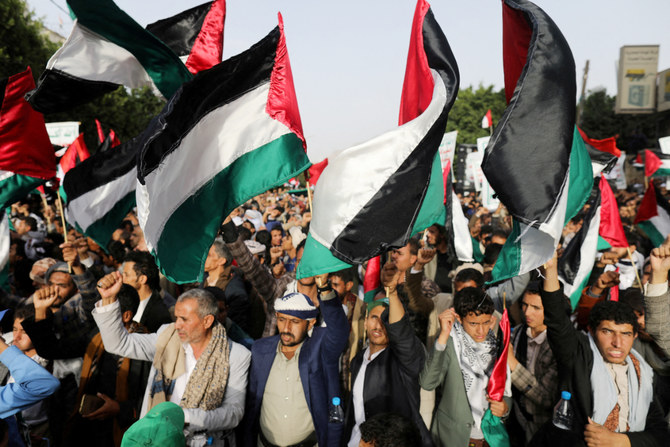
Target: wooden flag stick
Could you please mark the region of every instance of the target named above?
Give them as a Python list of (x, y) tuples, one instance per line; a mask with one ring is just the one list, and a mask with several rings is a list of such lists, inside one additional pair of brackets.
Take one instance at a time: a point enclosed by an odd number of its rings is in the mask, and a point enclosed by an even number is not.
[(507, 309), (506, 308), (506, 293), (507, 292), (503, 291), (503, 310)]
[(640, 290), (643, 290), (643, 288), (639, 274), (636, 265), (629, 247), (627, 247), (627, 249), (628, 255), (634, 269), (636, 276), (636, 277)]
[(308, 197), (308, 201), (309, 211), (311, 212), (313, 211), (312, 200), (312, 195), (311, 191), (310, 184), (309, 180), (307, 178), (306, 183), (307, 193)]
[[(61, 195), (59, 189), (57, 192), (57, 206), (61, 217), (63, 229), (64, 241), (66, 244), (68, 241), (67, 228), (65, 219), (64, 214)], [(72, 266), (69, 262), (68, 265), (69, 273), (72, 274)]]

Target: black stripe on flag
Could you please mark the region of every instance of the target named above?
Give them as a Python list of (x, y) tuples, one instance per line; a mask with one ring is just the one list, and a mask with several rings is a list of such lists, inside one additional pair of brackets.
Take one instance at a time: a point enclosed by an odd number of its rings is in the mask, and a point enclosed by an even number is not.
[(592, 222), (599, 209), (601, 201), (599, 183), (598, 181), (594, 181), (594, 186), (591, 192), (591, 196), (587, 202), (591, 205), (584, 218), (583, 223), (578, 233), (572, 239), (564, 249), (563, 253), (559, 259), (558, 266), (559, 276), (564, 279), (567, 283), (574, 285), (575, 278), (578, 273), (581, 261), (581, 248), (588, 234)]
[(597, 163), (605, 167), (601, 171), (608, 174), (616, 164), (619, 158), (608, 152), (602, 151), (595, 148), (588, 143), (584, 142), (588, 152), (589, 156), (593, 162)]
[(69, 109), (88, 102), (100, 96), (117, 89), (119, 85), (114, 83), (88, 80), (76, 77), (57, 69), (47, 69), (41, 75), (36, 88), (26, 94), (26, 98), (33, 108), (37, 111), (44, 114), (57, 112)]
[(190, 81), (182, 85), (169, 102), (143, 133), (143, 146), (138, 167), (138, 180), (144, 185), (144, 178), (159, 166), (162, 159), (180, 146), (181, 140), (201, 119), (211, 112), (231, 102), (262, 84), (269, 81), (274, 67), (276, 51), (280, 36), (280, 31), (278, 26), (263, 39), (247, 50), (205, 71), (199, 73)]
[(657, 206), (658, 206), (665, 210), (668, 215), (670, 215), (670, 204), (667, 199), (663, 196), (659, 189), (661, 188), (654, 188), (654, 190), (656, 197)]
[(174, 16), (147, 25), (146, 29), (153, 34), (170, 48), (173, 52), (179, 56), (188, 56), (199, 34), (206, 17), (211, 7), (212, 3), (211, 1), (184, 11)]
[(63, 180), (63, 187), (69, 202), (81, 196), (94, 189), (104, 185), (126, 174), (131, 170), (135, 169), (140, 138), (136, 137), (112, 149), (96, 153), (67, 172)]
[[(457, 64), (445, 35), (429, 9), (424, 19), (422, 31), (426, 56), (430, 67), (438, 72), (445, 85), (447, 92), (447, 103), (438, 118), (414, 150), (362, 209), (347, 225), (333, 241), (331, 249), (334, 255), (348, 263), (361, 263), (370, 258), (381, 254), (392, 248), (402, 247), (406, 244), (420, 208), (427, 191), (434, 158), (445, 131), (449, 112), (457, 95), (459, 84), (459, 77)], [(406, 212), (398, 212), (398, 206), (389, 206), (390, 203), (407, 205)], [(375, 225), (374, 240), (369, 237), (371, 223)], [(407, 232), (399, 237), (397, 233), (397, 228), (406, 228)], [(360, 243), (361, 240), (368, 240), (367, 244)]]
[(565, 180), (568, 169), (574, 131), (576, 95), (575, 64), (569, 45), (556, 25), (544, 11), (532, 3), (522, 0), (504, 0), (503, 8), (511, 8), (519, 12), (525, 20), (518, 20), (530, 29), (514, 28), (515, 35), (502, 41), (504, 47), (508, 53), (524, 31), (531, 31), (526, 62), (519, 77), (512, 97), (492, 136), (483, 158), (482, 167), (488, 181), (513, 216), (525, 224), (546, 222), (551, 216)]

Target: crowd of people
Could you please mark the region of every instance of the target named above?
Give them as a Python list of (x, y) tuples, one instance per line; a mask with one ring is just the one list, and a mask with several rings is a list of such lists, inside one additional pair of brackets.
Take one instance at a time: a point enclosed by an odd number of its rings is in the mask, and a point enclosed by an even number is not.
[[(136, 214), (130, 212), (104, 248), (72, 227), (65, 228), (57, 206), (35, 193), (11, 206), (11, 243), (8, 281), (0, 299), (4, 340), (0, 338), (0, 446), (148, 446), (438, 446), (489, 446), (482, 421), (490, 415), (500, 419), (512, 445), (667, 446), (670, 416), (670, 238), (656, 248), (633, 221), (642, 196), (632, 188), (615, 192), (629, 247), (599, 250), (588, 283), (574, 309), (564, 292), (557, 268), (564, 248), (582, 227), (582, 213), (567, 223), (555, 257), (537, 270), (500, 283), (492, 283), (492, 272), (511, 229), (511, 218), (502, 205), (492, 213), (474, 193), (460, 195), (473, 246), (473, 260), (458, 260), (449, 226), (435, 224), (383, 257), (375, 299), (365, 301), (363, 286), (367, 264), (296, 280), (311, 219), (308, 195), (280, 187), (253, 198), (226, 218), (206, 257), (202, 283), (176, 285), (165, 279), (148, 251)], [(502, 399), (488, 395), (487, 389), (496, 361), (506, 355), (507, 371)], [(573, 412), (567, 427), (554, 422), (554, 408), (566, 391)], [(500, 323), (505, 309), (513, 326), (507, 355)]]

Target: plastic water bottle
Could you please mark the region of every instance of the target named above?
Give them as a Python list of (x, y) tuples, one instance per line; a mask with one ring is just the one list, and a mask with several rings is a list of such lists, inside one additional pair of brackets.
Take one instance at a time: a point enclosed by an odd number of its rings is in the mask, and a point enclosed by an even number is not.
[(338, 397), (333, 397), (331, 403), (329, 410), (329, 423), (344, 423), (344, 413), (341, 404), (341, 399)]
[(562, 391), (560, 400), (554, 409), (552, 422), (557, 427), (564, 430), (571, 430), (573, 426), (574, 414), (571, 401), (571, 393), (567, 391)]

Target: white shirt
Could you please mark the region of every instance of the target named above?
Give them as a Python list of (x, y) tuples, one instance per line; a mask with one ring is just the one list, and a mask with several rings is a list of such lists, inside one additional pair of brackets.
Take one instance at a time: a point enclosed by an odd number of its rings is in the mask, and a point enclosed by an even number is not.
[(151, 296), (150, 296), (144, 300), (141, 300), (139, 303), (138, 308), (133, 318), (133, 321), (135, 321), (139, 323), (147, 306)]
[(368, 364), (387, 348), (385, 348), (370, 355), (370, 349), (368, 345), (363, 355), (363, 360), (359, 371), (354, 382), (352, 390), (352, 395), (355, 421), (348, 447), (358, 447), (361, 439), (360, 425), (365, 421), (365, 415), (363, 394), (365, 378), (365, 374)]

